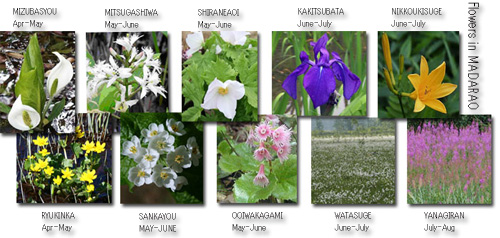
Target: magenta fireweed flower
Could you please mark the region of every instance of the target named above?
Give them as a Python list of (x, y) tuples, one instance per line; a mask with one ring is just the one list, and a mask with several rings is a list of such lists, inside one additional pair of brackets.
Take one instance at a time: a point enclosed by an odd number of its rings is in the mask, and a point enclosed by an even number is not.
[(272, 135), (272, 130), (268, 123), (262, 123), (255, 129), (255, 133), (256, 137), (262, 141), (268, 139), (266, 138)]
[(255, 185), (262, 187), (266, 187), (269, 183), (269, 181), (265, 174), (265, 168), (264, 164), (260, 164), (259, 172), (258, 173), (254, 179), (253, 182)]
[(331, 52), (332, 58), (330, 61), (330, 52), (325, 48), (328, 41), (328, 37), (326, 33), (316, 42), (311, 42), (310, 44), (314, 49), (314, 61), (310, 60), (306, 52), (302, 51), (300, 55), (301, 64), (286, 78), (282, 85), (283, 88), (292, 98), (297, 99), (297, 77), (305, 73), (303, 84), (312, 101), (315, 108), (328, 102), (331, 94), (334, 93), (336, 86), (336, 79), (343, 83), (344, 96), (346, 100), (349, 100), (355, 92), (359, 89), (361, 82), (358, 76), (351, 72), (336, 52)]
[(264, 145), (264, 143), (261, 143), (260, 147), (254, 152), (254, 156), (256, 160), (261, 161), (264, 159), (271, 160), (272, 158), (272, 157), (269, 152)]

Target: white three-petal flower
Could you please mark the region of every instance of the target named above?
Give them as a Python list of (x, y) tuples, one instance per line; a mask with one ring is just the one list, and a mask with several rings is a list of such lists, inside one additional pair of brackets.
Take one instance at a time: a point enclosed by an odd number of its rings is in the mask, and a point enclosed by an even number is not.
[(237, 100), (241, 99), (245, 94), (245, 89), (243, 84), (237, 81), (232, 80), (228, 80), (223, 83), (219, 80), (216, 77), (209, 86), (206, 94), (204, 98), (204, 101), (201, 105), (202, 108), (207, 109), (219, 109), (223, 113), (226, 118), (233, 120), (236, 113)]
[(11, 125), (15, 128), (22, 131), (26, 131), (31, 129), (37, 126), (40, 122), (40, 116), (38, 112), (33, 108), (22, 103), (21, 95), (20, 94), (14, 103), (8, 115), (8, 120)]
[(186, 43), (189, 47), (189, 48), (186, 52), (187, 55), (190, 56), (194, 53), (200, 50), (204, 41), (203, 34), (203, 33), (199, 31), (191, 34), (188, 34), (186, 38)]
[[(47, 94), (51, 98), (55, 96), (60, 93), (65, 86), (69, 83), (73, 76), (73, 67), (70, 62), (57, 52), (52, 52), (59, 58), (59, 62), (51, 71), (47, 79), (46, 88)], [(57, 84), (55, 90), (51, 96), (51, 91), (56, 79), (57, 79)]]

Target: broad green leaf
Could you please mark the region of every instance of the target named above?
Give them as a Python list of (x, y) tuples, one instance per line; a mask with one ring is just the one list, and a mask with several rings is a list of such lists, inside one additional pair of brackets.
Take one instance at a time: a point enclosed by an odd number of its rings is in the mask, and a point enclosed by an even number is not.
[(185, 100), (185, 103), (192, 101), (195, 106), (197, 106), (201, 105), (205, 93), (202, 87), (194, 83), (188, 82), (183, 82), (183, 88), (182, 92), (184, 97), (190, 100)]
[(216, 61), (211, 63), (210, 70), (207, 74), (208, 77), (206, 83), (209, 84), (216, 78), (223, 82), (227, 80), (235, 80), (237, 73), (226, 61), (220, 59)]
[(51, 97), (56, 93), (58, 84), (58, 78), (57, 78), (53, 81), (50, 91), (50, 97)]
[(71, 144), (75, 155), (78, 156), (82, 154), (83, 152), (81, 148), (81, 144), (79, 143), (73, 143)]
[(291, 99), (289, 95), (285, 92), (281, 92), (281, 93), (277, 95), (272, 104), (273, 114), (284, 114), (288, 105), (290, 99)]
[(350, 105), (349, 105), (344, 109), (340, 115), (341, 116), (365, 116), (366, 114), (366, 95), (361, 96), (363, 97), (359, 97), (352, 101)]
[(235, 172), (240, 170), (244, 172), (255, 171), (259, 170), (259, 162), (252, 157), (244, 156), (240, 156), (233, 154), (229, 155), (222, 155), (220, 160), (219, 161), (219, 167), (223, 170), (227, 172)]
[(252, 107), (257, 108), (258, 108), (258, 99), (257, 86), (253, 87), (247, 86), (245, 86), (245, 95), (247, 96), (248, 102)]
[(275, 182), (274, 176), (268, 176), (269, 181), (269, 185), (267, 187), (263, 188), (254, 184), (253, 180), (257, 173), (253, 172), (251, 173), (247, 173), (243, 175), (235, 182), (233, 192), (234, 198), (237, 203), (255, 203), (261, 200), (267, 199), (272, 193), (274, 188)]
[(273, 174), (276, 178), (276, 184), (272, 193), (273, 196), (279, 199), (297, 201), (297, 160), (296, 155), (289, 155), (289, 159), (284, 161), (282, 165), (279, 159), (273, 161)]
[(217, 152), (224, 156), (226, 155), (230, 155), (232, 151), (232, 150), (230, 146), (227, 142), (227, 141), (224, 140), (220, 142), (217, 148)]
[[(47, 121), (51, 121), (59, 115), (62, 111), (63, 110), (66, 103), (65, 99), (63, 97), (63, 99), (54, 105), (52, 111), (49, 115), (47, 119), (49, 120)], [(57, 82), (57, 79), (56, 80)]]
[(89, 61), (89, 66), (92, 67), (95, 65), (95, 61), (92, 55), (91, 55), (89, 51), (86, 51), (86, 56)]
[(197, 121), (197, 120), (201, 115), (201, 113), (203, 109), (200, 107), (192, 106), (194, 107), (191, 107), (182, 113), (182, 121)]
[(23, 95), (22, 100), (23, 104), (33, 107), (41, 115), (45, 104), (46, 98), (44, 87), (44, 68), (38, 41), (36, 34), (32, 35), (24, 56), (24, 60), (21, 69), (20, 75), (15, 87), (15, 96)]
[(7, 105), (1, 102), (0, 103), (0, 111), (7, 114), (10, 112), (11, 109), (12, 108)]
[[(411, 45), (412, 47), (411, 37), (408, 37), (405, 41), (401, 46), (400, 54), (404, 56), (406, 60), (407, 59), (410, 58), (411, 52)], [(398, 62), (399, 56), (398, 54), (397, 57), (392, 60)], [(396, 68), (398, 68), (397, 66)]]
[(68, 159), (64, 159), (62, 162), (62, 166), (65, 168), (74, 166), (73, 165), (73, 160)]

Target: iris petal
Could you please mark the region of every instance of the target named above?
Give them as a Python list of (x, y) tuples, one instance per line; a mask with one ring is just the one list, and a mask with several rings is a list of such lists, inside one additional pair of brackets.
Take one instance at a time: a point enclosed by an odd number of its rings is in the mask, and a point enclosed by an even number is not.
[(310, 45), (313, 46), (314, 50), (314, 57), (317, 61), (317, 56), (321, 49), (325, 49), (328, 41), (328, 37), (326, 33), (316, 42), (311, 42)]
[(308, 62), (309, 58), (306, 52), (302, 51), (300, 55), (300, 58), (302, 62), (284, 81), (282, 85), (283, 89), (294, 99), (297, 99), (297, 86), (296, 80), (297, 82), (297, 77), (305, 73), (309, 67)]
[(346, 67), (347, 71), (347, 76), (343, 82), (344, 89), (343, 87), (344, 92), (343, 93), (346, 100), (349, 100), (352, 96), (355, 92), (356, 93), (359, 88), (361, 84), (361, 82), (358, 76), (353, 73)]
[(304, 78), (304, 87), (311, 98), (312, 101), (315, 108), (326, 103), (330, 96), (330, 94), (334, 92), (336, 83), (334, 77), (333, 72), (330, 67), (315, 65), (308, 71)]

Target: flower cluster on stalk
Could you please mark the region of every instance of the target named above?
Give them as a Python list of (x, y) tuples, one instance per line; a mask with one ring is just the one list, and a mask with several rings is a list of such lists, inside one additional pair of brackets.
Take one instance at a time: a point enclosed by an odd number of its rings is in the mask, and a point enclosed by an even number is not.
[(138, 165), (129, 169), (128, 178), (136, 186), (140, 186), (153, 183), (159, 187), (169, 188), (174, 192), (182, 188), (183, 185), (187, 185), (188, 181), (186, 177), (178, 175), (185, 169), (199, 165), (199, 159), (203, 156), (196, 141), (195, 137), (188, 138), (186, 145), (174, 146), (177, 138), (186, 134), (183, 123), (174, 119), (168, 119), (165, 124), (166, 125), (151, 123), (148, 128), (142, 129), (140, 138), (134, 135), (130, 141), (125, 141), (122, 146), (122, 154), (134, 160)]
[[(274, 158), (273, 153), (280, 161), (280, 163), (284, 163), (291, 151), (291, 144), (290, 144), (292, 132), (286, 125), (279, 125), (279, 119), (274, 116), (268, 116), (265, 121), (262, 122), (253, 129), (249, 131), (247, 138), (247, 144), (255, 149), (254, 152), (254, 157), (258, 162), (264, 162), (268, 161), (271, 167), (271, 162)], [(254, 179), (254, 184), (258, 186), (265, 187), (269, 184), (269, 181), (265, 174), (265, 164), (261, 163), (259, 169), (257, 176)]]
[[(122, 55), (118, 54), (113, 48), (110, 48), (110, 54), (108, 62), (103, 61), (99, 61), (92, 67), (87, 67), (87, 74), (93, 76), (87, 80), (87, 94), (89, 101), (98, 95), (102, 87), (109, 87), (113, 86), (117, 87), (120, 100), (115, 100), (115, 110), (121, 112), (126, 112), (129, 108), (137, 103), (139, 99), (143, 99), (151, 91), (156, 97), (158, 94), (165, 98), (165, 90), (162, 84), (160, 76), (162, 72), (161, 63), (158, 56), (151, 47), (143, 47), (140, 51), (134, 46), (138, 39), (142, 37), (136, 34), (132, 34), (118, 39), (114, 42), (122, 47)], [(140, 94), (137, 100), (135, 94)]]

